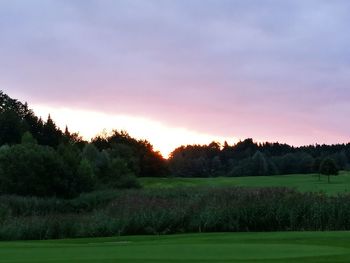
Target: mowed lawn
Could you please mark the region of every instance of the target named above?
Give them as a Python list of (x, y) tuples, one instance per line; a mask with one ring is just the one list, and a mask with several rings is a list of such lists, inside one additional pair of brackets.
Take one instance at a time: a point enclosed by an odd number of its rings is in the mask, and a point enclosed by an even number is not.
[(85, 262), (107, 263), (111, 262), (122, 263), (190, 263), (215, 262), (219, 263), (236, 262), (248, 263), (253, 262), (275, 263), (280, 262), (312, 262), (316, 263), (329, 262), (350, 262), (350, 232), (277, 232), (273, 233), (245, 233), (193, 234), (165, 236), (143, 236), (108, 238), (99, 238), (68, 240), (44, 241), (0, 242), (0, 262), (23, 263), (36, 262), (34, 263), (47, 262), (55, 263), (62, 262), (72, 262), (76, 263)]
[(228, 177), (206, 178), (141, 178), (141, 184), (146, 188), (166, 188), (187, 187), (208, 186), (212, 187), (223, 186), (259, 187), (289, 187), (305, 192), (318, 192), (322, 191), (331, 194), (350, 192), (350, 172), (342, 172), (337, 176), (331, 176), (331, 181), (329, 184), (326, 176), (321, 176), (321, 182), (318, 178), (318, 175), (314, 174), (279, 175), (277, 176), (263, 176), (241, 177)]

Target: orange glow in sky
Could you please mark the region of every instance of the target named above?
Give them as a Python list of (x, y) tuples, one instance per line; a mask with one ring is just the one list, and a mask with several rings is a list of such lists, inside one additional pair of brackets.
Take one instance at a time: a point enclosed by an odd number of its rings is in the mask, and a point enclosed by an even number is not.
[(303, 0), (267, 1), (256, 0), (178, 1), (162, 1), (156, 0), (141, 1), (122, 0), (114, 1), (84, 0), (68, 1), (0, 0), (0, 89), (13, 98), (28, 102), (30, 108), (34, 107), (36, 113), (46, 119), (49, 112), (60, 127), (68, 126), (88, 139), (105, 129), (127, 130), (133, 137), (147, 140), (166, 156), (175, 148), (184, 144), (206, 144), (213, 140), (234, 144), (238, 139), (253, 138), (255, 142), (279, 142), (294, 145), (346, 143), (350, 141), (350, 70), (349, 55), (350, 37), (343, 33), (348, 31), (350, 1)]
[(41, 105), (33, 105), (33, 111), (45, 121), (49, 113), (60, 129), (64, 129), (67, 124), (71, 132), (78, 132), (83, 138), (88, 140), (104, 130), (108, 132), (114, 129), (121, 130), (125, 130), (133, 137), (139, 139), (146, 139), (153, 145), (155, 150), (159, 151), (166, 159), (174, 149), (182, 145), (193, 144), (207, 144), (213, 141), (222, 142), (227, 141), (232, 144), (238, 141), (233, 137), (227, 138), (201, 133), (180, 127), (170, 127), (156, 121), (149, 119), (123, 115), (111, 115), (99, 112), (73, 109), (67, 108), (57, 108)]

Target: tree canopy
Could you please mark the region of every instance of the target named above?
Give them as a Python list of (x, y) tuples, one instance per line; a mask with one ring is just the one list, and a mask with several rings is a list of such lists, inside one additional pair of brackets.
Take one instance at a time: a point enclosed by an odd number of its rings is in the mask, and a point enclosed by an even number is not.
[(159, 152), (154, 150), (150, 142), (133, 138), (125, 131), (114, 130), (111, 134), (102, 133), (98, 135), (89, 142), (85, 141), (76, 133), (71, 133), (67, 126), (63, 132), (50, 116), (44, 121), (35, 115), (28, 105), (12, 98), (0, 91), (0, 193), (27, 195), (72, 197), (95, 189), (108, 188), (121, 188), (140, 187), (136, 177), (152, 177), (169, 176), (192, 177), (237, 176), (263, 176), (279, 174), (309, 173), (318, 172), (327, 175), (337, 174), (339, 169), (350, 169), (350, 144), (324, 145), (314, 145), (299, 147), (278, 143), (257, 143), (249, 138), (232, 145), (213, 142), (207, 145), (194, 145), (180, 146), (172, 152), (168, 160), (164, 159)]
[(155, 151), (150, 143), (144, 140), (137, 140), (129, 136), (127, 132), (114, 131), (109, 135), (102, 134), (97, 136), (90, 142), (85, 141), (76, 133), (70, 133), (67, 126), (63, 132), (49, 115), (46, 121), (39, 118), (28, 107), (27, 103), (22, 103), (12, 98), (0, 91), (0, 193), (26, 195), (45, 196), (73, 197), (81, 193), (102, 188), (122, 188), (139, 187), (136, 177), (143, 176), (163, 176), (167, 173), (165, 160), (159, 153)]

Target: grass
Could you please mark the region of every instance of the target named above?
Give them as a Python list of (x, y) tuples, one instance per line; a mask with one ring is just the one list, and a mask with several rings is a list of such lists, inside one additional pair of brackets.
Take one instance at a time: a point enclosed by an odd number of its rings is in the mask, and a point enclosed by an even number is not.
[(256, 262), (264, 263), (291, 262), (312, 262), (316, 263), (329, 262), (335, 263), (344, 262), (350, 262), (350, 232), (277, 232), (273, 233), (245, 233), (195, 234), (164, 236), (143, 236), (66, 240), (46, 241), (0, 242), (0, 262), (23, 263), (31, 263), (49, 262), (53, 263), (66, 262), (72, 262), (76, 263), (85, 262), (112, 263), (110, 262), (127, 263), (187, 263), (214, 262), (218, 263), (239, 262), (245, 263)]
[[(0, 263), (42, 263), (46, 262), (55, 263), (80, 263), (84, 262), (91, 263), (110, 263), (114, 262), (123, 263), (205, 263), (213, 262), (220, 263), (250, 263), (254, 262), (261, 263), (321, 263), (330, 262), (335, 263), (350, 262), (350, 232), (263, 232), (259, 233), (233, 233), (193, 234), (154, 236), (130, 236), (106, 238), (95, 238), (37, 241), (0, 242)], [(146, 189), (190, 187), (196, 186), (200, 187), (239, 186), (249, 187), (282, 186), (294, 188), (304, 192), (317, 192), (322, 191), (331, 194), (350, 192), (350, 172), (342, 172), (339, 176), (331, 178), (331, 184), (327, 183), (326, 176), (319, 181), (317, 175), (294, 175), (259, 177), (240, 177), (230, 178), (226, 177), (212, 178), (142, 178), (141, 181)]]
[(141, 184), (146, 188), (170, 188), (183, 187), (206, 186), (211, 186), (215, 187), (222, 186), (231, 186), (254, 187), (287, 187), (296, 189), (303, 192), (320, 192), (320, 191), (331, 194), (350, 192), (350, 172), (341, 172), (340, 175), (331, 177), (331, 183), (327, 183), (327, 176), (321, 176), (321, 181), (319, 181), (317, 174), (301, 174), (289, 175), (267, 176), (237, 177), (227, 177), (205, 178), (141, 178)]
[[(64, 240), (0, 242), (0, 263), (42, 263), (46, 262), (55, 263), (80, 263), (84, 262), (91, 263), (115, 263), (207, 263), (211, 262), (222, 263), (234, 262), (239, 263), (250, 263), (254, 262), (261, 263), (321, 263), (330, 262), (335, 263), (350, 262), (350, 232), (263, 232), (259, 233), (234, 233), (194, 234), (154, 236), (130, 236), (107, 238), (68, 239)], [(142, 178), (141, 182), (146, 189), (192, 187), (196, 186), (201, 187), (237, 186), (250, 187), (269, 187), (273, 186), (294, 188), (304, 192), (316, 192), (323, 191), (330, 194), (335, 194), (345, 192), (350, 192), (350, 172), (342, 172), (339, 176), (331, 178), (331, 184), (327, 183), (326, 176), (319, 182), (317, 175), (292, 175), (261, 177), (240, 177), (230, 178), (226, 177), (212, 178)]]

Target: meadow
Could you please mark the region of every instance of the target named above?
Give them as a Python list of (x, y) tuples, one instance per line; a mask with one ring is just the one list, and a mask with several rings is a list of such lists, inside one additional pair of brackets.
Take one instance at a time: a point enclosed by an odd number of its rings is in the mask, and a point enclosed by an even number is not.
[(116, 262), (123, 263), (192, 263), (207, 262), (226, 263), (230, 262), (243, 263), (257, 262), (262, 263), (290, 263), (294, 262), (317, 263), (329, 262), (337, 263), (350, 261), (350, 232), (276, 232), (272, 233), (225, 233), (203, 234), (192, 234), (164, 236), (136, 236), (104, 238), (94, 238), (65, 240), (0, 242), (0, 263), (34, 263), (47, 262), (58, 263), (62, 262), (69, 263), (91, 262), (106, 263)]
[(51, 198), (35, 198), (12, 196), (0, 196), (0, 239), (13, 241), (0, 241), (0, 263), (80, 262), (123, 263), (190, 263), (209, 262), (226, 263), (230, 262), (245, 263), (311, 262), (315, 263), (332, 262), (350, 262), (350, 232), (344, 230), (350, 230), (350, 197), (349, 193), (350, 173), (343, 172), (338, 176), (332, 177), (329, 185), (325, 176), (319, 181), (317, 175), (291, 175), (262, 177), (206, 178), (141, 178), (142, 189), (101, 191), (85, 194), (70, 200)]
[(168, 178), (141, 178), (140, 181), (144, 188), (154, 189), (157, 188), (168, 188), (191, 187), (227, 187), (231, 186), (242, 187), (288, 187), (303, 192), (322, 192), (334, 195), (337, 194), (346, 193), (350, 192), (350, 172), (343, 171), (337, 176), (331, 176), (329, 184), (326, 176), (321, 176), (321, 180), (319, 182), (318, 174), (299, 174), (287, 175), (265, 176), (228, 177), (198, 178), (178, 178), (180, 177)]

